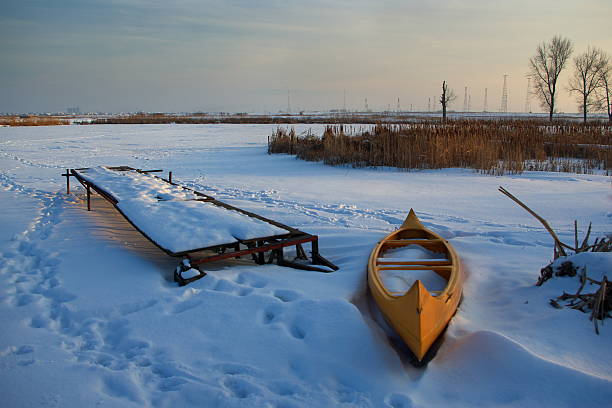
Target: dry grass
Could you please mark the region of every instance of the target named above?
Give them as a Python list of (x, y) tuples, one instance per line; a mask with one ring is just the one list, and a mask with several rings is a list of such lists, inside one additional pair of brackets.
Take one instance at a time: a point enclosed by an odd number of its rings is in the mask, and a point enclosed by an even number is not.
[(595, 170), (604, 170), (608, 175), (612, 169), (612, 129), (609, 125), (596, 124), (558, 123), (551, 126), (548, 122), (526, 121), (462, 121), (439, 123), (426, 122), (397, 125), (377, 125), (369, 129), (341, 126), (328, 126), (321, 138), (309, 133), (297, 136), (294, 131), (281, 128), (277, 129), (269, 139), (268, 153), (284, 153), (295, 154), (303, 160), (321, 161), (331, 165), (350, 165), (354, 167), (372, 167), (387, 166), (408, 169), (471, 168), (487, 174), (498, 175), (509, 173), (520, 173), (526, 170), (543, 171), (563, 171), (579, 173), (591, 173)]
[(347, 123), (345, 122), (366, 124), (381, 119), (381, 117), (375, 116), (330, 116), (326, 117), (303, 115), (262, 115), (232, 114), (218, 114), (214, 115), (203, 113), (197, 113), (186, 116), (170, 114), (150, 113), (141, 113), (122, 116), (115, 116), (107, 118), (97, 118), (86, 124), (167, 124), (171, 123), (176, 124), (215, 124), (219, 123), (234, 124), (296, 124), (305, 123), (309, 124), (316, 123), (330, 124)]
[(56, 117), (50, 116), (29, 116), (0, 116), (0, 126), (42, 126), (63, 125), (67, 125), (70, 123), (68, 120)]

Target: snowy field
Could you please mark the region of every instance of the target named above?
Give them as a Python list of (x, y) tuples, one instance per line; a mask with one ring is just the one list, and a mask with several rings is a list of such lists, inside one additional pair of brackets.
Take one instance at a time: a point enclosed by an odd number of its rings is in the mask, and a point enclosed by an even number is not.
[[(612, 322), (606, 322), (598, 336), (587, 316), (571, 309), (552, 309), (547, 300), (579, 286), (574, 278), (557, 278), (535, 288), (539, 271), (552, 258), (552, 241), (542, 225), (497, 190), (501, 184), (548, 220), (566, 242), (573, 243), (573, 219), (584, 229), (592, 220), (594, 237), (612, 231), (611, 177), (560, 173), (526, 173), (518, 176), (490, 177), (459, 169), (411, 172), (368, 169), (336, 168), (266, 153), (266, 140), (274, 125), (75, 125), (32, 128), (0, 128), (0, 399), (2, 407), (322, 407), (345, 406), (374, 407), (551, 407), (610, 406), (612, 399)], [(93, 212), (86, 212), (82, 188), (67, 197), (63, 170), (102, 164), (172, 170), (174, 179), (224, 201), (320, 236), (320, 252), (341, 268), (330, 274), (236, 261), (211, 265), (205, 278), (180, 289), (171, 279), (177, 262), (140, 237), (105, 201), (94, 195)], [(450, 240), (462, 259), (467, 275), (463, 301), (435, 358), (423, 369), (409, 365), (406, 350), (394, 343), (374, 319), (366, 289), (366, 261), (376, 241), (400, 225), (412, 206), (426, 226)], [(611, 253), (580, 257), (590, 276), (598, 277), (612, 269)]]

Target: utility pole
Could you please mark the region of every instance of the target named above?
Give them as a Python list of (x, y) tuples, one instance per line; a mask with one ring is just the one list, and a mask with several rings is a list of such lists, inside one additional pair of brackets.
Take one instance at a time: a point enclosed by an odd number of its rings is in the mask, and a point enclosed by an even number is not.
[(431, 98), (428, 97), (428, 106), (427, 111), (430, 112), (431, 112)]
[(465, 85), (464, 94), (463, 110), (465, 113), (468, 109), (468, 87), (466, 86)]
[(487, 112), (488, 106), (488, 88), (485, 88), (484, 97), (483, 112)]

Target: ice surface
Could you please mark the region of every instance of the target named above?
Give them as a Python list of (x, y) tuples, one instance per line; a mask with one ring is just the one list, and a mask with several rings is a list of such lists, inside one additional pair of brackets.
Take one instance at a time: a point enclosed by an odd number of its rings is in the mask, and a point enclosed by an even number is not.
[[(550, 298), (578, 290), (578, 278), (555, 278), (535, 288), (539, 270), (551, 260), (553, 245), (548, 232), (526, 212), (496, 191), (501, 184), (549, 221), (563, 242), (573, 243), (573, 220), (577, 218), (581, 237), (592, 220), (592, 238), (611, 232), (610, 177), (561, 173), (527, 173), (496, 178), (458, 169), (413, 172), (335, 167), (266, 153), (266, 139), (276, 125), (98, 125), (0, 129), (0, 378), (2, 407), (261, 407), (551, 407), (608, 406), (612, 398), (612, 324), (607, 320), (597, 336), (587, 315), (567, 308), (558, 311), (548, 304)], [(64, 170), (101, 164), (172, 170), (176, 180), (231, 204), (319, 235), (321, 253), (341, 268), (329, 274), (266, 265), (256, 266), (239, 261), (222, 263), (206, 270), (207, 276), (181, 289), (171, 279), (178, 260), (167, 256), (144, 239), (112, 239), (101, 232), (109, 229), (98, 201), (91, 213), (84, 211), (84, 190), (75, 188), (69, 197), (65, 193)], [(466, 276), (462, 302), (449, 327), (437, 356), (423, 369), (414, 368), (373, 319), (366, 296), (366, 263), (374, 244), (401, 224), (412, 206), (425, 226), (450, 240), (462, 260)], [(594, 277), (610, 276), (611, 254), (584, 253), (572, 258)], [(325, 126), (296, 126), (297, 134), (310, 128), (319, 133)], [(168, 191), (161, 198), (165, 201), (182, 192)]]

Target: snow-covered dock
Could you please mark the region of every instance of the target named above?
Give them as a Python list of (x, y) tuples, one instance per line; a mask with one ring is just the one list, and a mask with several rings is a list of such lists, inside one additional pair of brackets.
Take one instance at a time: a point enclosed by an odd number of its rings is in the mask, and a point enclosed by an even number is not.
[[(270, 263), (275, 260), (280, 265), (327, 272), (338, 268), (319, 254), (317, 237), (222, 202), (210, 196), (172, 182), (171, 175), (166, 179), (150, 174), (161, 170), (144, 171), (125, 166), (113, 167), (97, 167), (66, 170), (67, 189), (69, 193), (69, 179), (72, 175), (86, 188), (90, 210), (90, 197), (92, 189), (113, 204), (118, 211), (144, 236), (169, 255), (188, 258), (189, 263), (184, 263), (186, 268), (208, 262), (249, 255), (258, 263)], [(283, 247), (296, 246), (297, 257), (308, 259), (301, 245), (309, 242), (312, 246), (312, 263), (321, 267), (285, 260), (283, 254)], [(188, 283), (180, 278), (180, 272), (178, 277), (179, 283)], [(271, 252), (266, 262), (265, 252)], [(202, 251), (210, 251), (205, 256)]]

